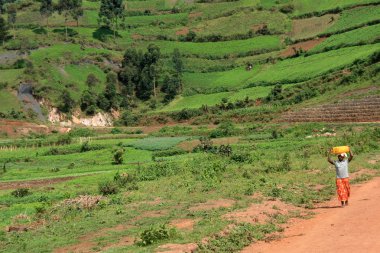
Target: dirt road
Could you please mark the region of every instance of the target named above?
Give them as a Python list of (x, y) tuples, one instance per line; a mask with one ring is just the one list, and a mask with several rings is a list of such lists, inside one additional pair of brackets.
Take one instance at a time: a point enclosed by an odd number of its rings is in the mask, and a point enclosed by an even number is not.
[(376, 253), (380, 252), (380, 178), (376, 178), (366, 183), (352, 186), (352, 196), (348, 207), (340, 208), (336, 198), (320, 206), (316, 210), (316, 216), (308, 220), (300, 220), (296, 221), (287, 228), (283, 234), (284, 238), (280, 240), (267, 243), (263, 242), (255, 243), (243, 249), (242, 253), (270, 253), (274, 252), (285, 253), (326, 253), (330, 252), (349, 253)]

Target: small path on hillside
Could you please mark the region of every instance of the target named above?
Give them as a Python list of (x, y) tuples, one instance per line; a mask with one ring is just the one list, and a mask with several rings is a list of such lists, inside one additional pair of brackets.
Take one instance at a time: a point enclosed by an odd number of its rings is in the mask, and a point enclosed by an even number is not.
[(68, 177), (53, 178), (43, 179), (29, 180), (21, 181), (1, 182), (0, 180), (0, 190), (14, 189), (21, 188), (32, 188), (46, 186), (51, 186), (51, 185), (59, 183), (68, 181), (76, 178), (80, 176), (66, 176)]
[(376, 178), (361, 185), (353, 185), (349, 206), (341, 208), (336, 198), (334, 198), (330, 201), (322, 204), (315, 209), (316, 215), (314, 218), (307, 220), (298, 220), (285, 231), (282, 239), (268, 243), (262, 242), (254, 243), (242, 250), (241, 253), (249, 253), (253, 252), (258, 253), (275, 252), (288, 253), (302, 253), (307, 252), (320, 253), (337, 252), (346, 253), (357, 252), (376, 253), (380, 251), (380, 178)]

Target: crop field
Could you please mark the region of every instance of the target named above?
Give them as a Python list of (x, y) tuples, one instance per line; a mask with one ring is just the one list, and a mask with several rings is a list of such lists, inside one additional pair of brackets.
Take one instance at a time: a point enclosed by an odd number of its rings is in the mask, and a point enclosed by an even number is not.
[[(192, 55), (207, 57), (207, 56), (214, 57), (218, 57), (222, 58), (227, 55), (236, 55), (240, 53), (246, 53), (258, 51), (272, 51), (280, 49), (282, 47), (280, 39), (278, 36), (262, 36), (244, 40), (237, 40), (218, 42), (208, 42), (202, 43), (186, 42), (164, 41), (156, 41), (155, 44), (163, 49), (160, 51), (164, 54), (171, 54), (176, 47), (185, 54)], [(147, 43), (141, 45), (145, 48)]]
[(306, 13), (314, 12), (323, 11), (334, 9), (338, 7), (341, 8), (352, 6), (354, 6), (362, 4), (377, 3), (377, 1), (375, 0), (340, 0), (336, 1), (322, 0), (317, 2), (310, 0), (295, 0), (293, 1), (292, 1), (294, 5), (296, 10), (295, 14), (298, 15)]
[(270, 82), (274, 83), (276, 82), (289, 83), (303, 81), (330, 71), (339, 69), (345, 66), (351, 65), (354, 60), (365, 58), (377, 51), (378, 51), (378, 44), (368, 45), (360, 47), (354, 47), (344, 48), (319, 54), (313, 55), (306, 57), (300, 57), (281, 61), (271, 66), (264, 66), (255, 76), (247, 81), (253, 83), (262, 82)]
[[(205, 21), (198, 24), (190, 28), (190, 30), (198, 31), (196, 32), (201, 35), (221, 34), (225, 35), (241, 34), (245, 34), (251, 31), (255, 31), (259, 29), (263, 24), (267, 25), (268, 29), (274, 33), (283, 33), (287, 32), (290, 28), (290, 22), (285, 15), (280, 15), (272, 13), (268, 11), (262, 11), (258, 12), (252, 11), (243, 11), (226, 17), (222, 17)], [(241, 20), (246, 20), (249, 22), (241, 22)]]
[[(322, 33), (327, 29), (332, 26), (338, 21), (335, 21), (335, 20), (339, 18), (339, 14), (328, 14), (318, 17), (314, 17), (302, 19), (296, 19), (292, 20), (292, 30), (290, 34), (291, 37), (295, 39), (299, 39), (310, 38), (314, 37)], [(334, 21), (331, 19), (334, 18)]]
[(229, 102), (234, 102), (238, 100), (244, 100), (247, 96), (251, 99), (255, 99), (267, 96), (272, 88), (267, 86), (265, 87), (256, 87), (244, 89), (234, 92), (224, 92), (209, 94), (201, 94), (189, 96), (181, 97), (173, 101), (162, 109), (162, 111), (172, 111), (181, 110), (187, 108), (199, 108), (203, 105), (213, 106), (219, 103), (224, 99), (228, 99)]
[[(273, 138), (272, 131), (274, 125), (254, 130), (249, 126), (233, 126), (234, 136), (248, 136), (231, 145), (233, 153), (229, 156), (201, 151), (177, 154), (171, 151), (173, 147), (190, 137), (150, 137), (138, 140), (121, 138), (97, 140), (79, 143), (73, 136), (72, 144), (0, 151), (0, 161), (6, 165), (1, 174), (2, 183), (0, 187), (1, 220), (0, 225), (1, 230), (10, 225), (19, 228), (28, 227), (27, 232), (0, 233), (1, 252), (35, 252), (59, 250), (101, 250), (107, 252), (151, 252), (168, 243), (182, 244), (197, 243), (201, 251), (216, 248), (219, 252), (228, 251), (236, 252), (251, 241), (232, 240), (233, 236), (250, 235), (252, 239), (261, 240), (269, 233), (280, 230), (279, 225), (290, 218), (311, 217), (310, 207), (329, 198), (334, 194), (334, 170), (325, 163), (324, 150), (333, 145), (343, 141), (352, 145), (357, 155), (351, 166), (353, 173), (364, 165), (375, 173), (379, 168), (364, 161), (379, 150), (377, 130), (369, 125), (351, 126), (316, 124), (305, 124), (291, 127), (283, 125), (280, 137)], [(269, 203), (274, 208), (267, 211), (273, 215), (257, 222), (242, 222), (234, 215), (248, 207), (259, 208)], [(340, 134), (336, 137), (304, 138), (316, 129), (321, 130), (326, 128), (336, 130)], [(168, 236), (144, 244), (146, 231), (154, 231), (160, 228), (168, 232)], [(124, 149), (122, 164), (114, 164), (113, 156), (120, 148)], [(236, 226), (228, 237), (214, 237), (232, 224)], [(151, 150), (161, 157), (158, 161), (153, 161)], [(27, 188), (25, 193), (14, 193), (19, 188)], [(286, 212), (280, 215), (276, 211), (279, 206)], [(201, 242), (205, 237), (213, 239), (207, 243)], [(207, 136), (220, 128), (204, 132)], [(186, 222), (190, 224), (186, 228), (179, 225)], [(99, 198), (99, 201), (91, 202), (90, 198)], [(239, 228), (246, 232), (239, 234)], [(231, 240), (226, 244), (222, 240)]]
[(327, 29), (326, 32), (335, 32), (343, 30), (346, 30), (365, 25), (371, 22), (378, 22), (380, 19), (379, 20), (380, 12), (380, 5), (375, 5), (377, 6), (360, 7), (344, 11), (342, 13), (337, 22), (332, 26)]
[(200, 73), (185, 73), (184, 77), (184, 81), (186, 85), (185, 89), (192, 89), (202, 91), (222, 89), (237, 88), (242, 87), (246, 82), (253, 74), (258, 72), (258, 67), (251, 71), (248, 71), (241, 67), (232, 70), (220, 72)]
[(319, 52), (326, 50), (329, 50), (344, 47), (358, 45), (363, 44), (372, 43), (380, 40), (380, 24), (371, 26), (367, 26), (344, 33), (334, 35), (328, 38), (320, 44), (315, 47), (308, 52), (312, 53)]

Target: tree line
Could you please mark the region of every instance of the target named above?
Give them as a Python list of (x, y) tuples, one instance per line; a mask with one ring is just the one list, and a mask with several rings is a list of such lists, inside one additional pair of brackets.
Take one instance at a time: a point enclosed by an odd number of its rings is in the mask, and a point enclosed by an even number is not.
[[(84, 10), (82, 0), (60, 0), (56, 3), (51, 0), (40, 0), (40, 6), (39, 11), (42, 17), (46, 19), (46, 27), (49, 27), (49, 18), (56, 12), (64, 17), (65, 34), (65, 38), (67, 41), (68, 33), (67, 21), (71, 18), (77, 22), (77, 26), (79, 26), (79, 18), (83, 16)], [(113, 31), (115, 39), (119, 21), (124, 17), (124, 5), (123, 0), (101, 0), (98, 17), (98, 21), (100, 25), (104, 25)], [(13, 36), (15, 39), (15, 25), (17, 18), (18, 2), (14, 0), (0, 0), (0, 14), (7, 13), (7, 22), (5, 22), (4, 18), (0, 17), (0, 39), (3, 43), (9, 35), (8, 32), (10, 26), (12, 26), (14, 32)]]

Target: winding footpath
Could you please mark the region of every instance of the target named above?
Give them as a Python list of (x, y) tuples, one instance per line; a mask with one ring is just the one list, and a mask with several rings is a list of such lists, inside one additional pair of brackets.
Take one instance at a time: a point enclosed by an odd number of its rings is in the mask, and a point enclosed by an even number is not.
[(365, 183), (351, 186), (351, 197), (349, 201), (349, 206), (342, 208), (338, 206), (338, 202), (336, 198), (319, 206), (315, 210), (316, 216), (308, 220), (298, 220), (291, 224), (285, 230), (281, 239), (276, 241), (254, 243), (242, 250), (241, 253), (270, 253), (274, 252), (285, 253), (327, 253), (331, 252), (348, 253), (376, 253), (380, 252), (380, 176)]

